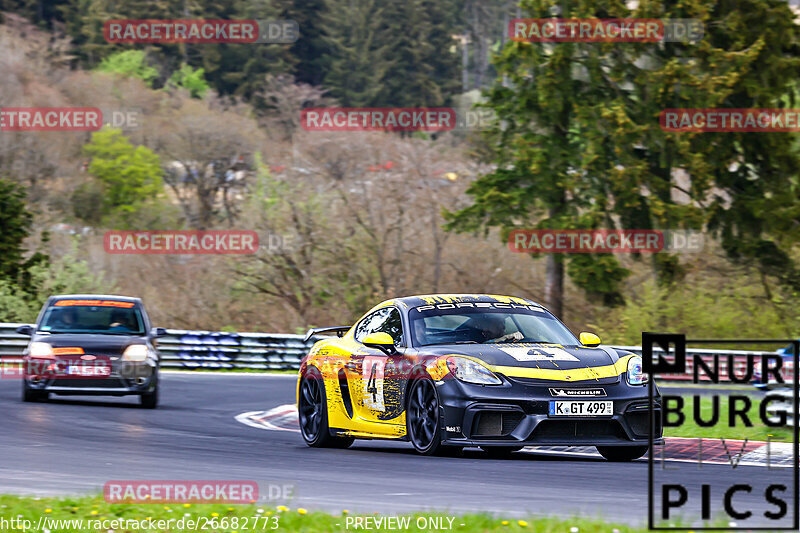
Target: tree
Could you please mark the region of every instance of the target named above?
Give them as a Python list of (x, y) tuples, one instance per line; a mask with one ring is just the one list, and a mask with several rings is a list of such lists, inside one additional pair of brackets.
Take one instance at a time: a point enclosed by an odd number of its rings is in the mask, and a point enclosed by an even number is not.
[[(663, 132), (656, 118), (662, 109), (681, 107), (777, 107), (791, 66), (796, 64), (796, 39), (788, 7), (775, 0), (754, 0), (746, 18), (722, 2), (709, 1), (686, 5), (643, 4), (634, 10), (613, 2), (576, 3), (530, 0), (520, 3), (528, 18), (548, 18), (558, 8), (562, 18), (695, 18), (705, 21), (709, 31), (700, 43), (508, 43), (494, 62), (501, 77), (487, 93), (488, 105), (500, 120), (490, 133), (496, 170), (478, 179), (469, 190), (475, 204), (449, 217), (451, 229), (473, 230), (481, 227), (500, 226), (505, 234), (514, 227), (571, 228), (620, 227), (634, 229), (701, 228), (718, 216), (729, 229), (741, 215), (725, 208), (720, 190), (762, 210), (748, 209), (743, 212), (766, 223), (761, 191), (769, 192), (794, 171), (787, 158), (787, 141), (775, 152), (775, 141), (746, 142), (739, 136), (728, 134), (679, 134)], [(569, 274), (579, 286), (611, 303), (621, 301), (617, 286), (626, 274), (612, 255), (589, 255), (570, 259)], [(546, 301), (558, 315), (562, 310), (565, 257), (550, 255), (547, 259)], [(656, 271), (667, 284), (679, 274), (676, 258), (657, 253), (653, 260)], [(731, 167), (745, 168), (733, 174), (741, 179), (731, 180)], [(679, 176), (688, 176), (688, 187), (679, 183)], [(758, 186), (746, 186), (756, 175)], [(724, 18), (726, 24), (707, 23)], [(687, 198), (677, 199), (678, 191)]]
[(120, 216), (123, 221), (130, 218), (148, 202), (154, 200), (162, 190), (162, 172), (159, 156), (146, 147), (133, 145), (118, 129), (104, 129), (92, 134), (91, 141), (84, 146), (83, 152), (91, 158), (87, 171), (96, 179), (101, 189), (99, 204), (95, 206), (99, 218), (114, 215)]
[(390, 49), (393, 45), (382, 38), (381, 29), (384, 23), (386, 7), (379, 6), (376, 0), (326, 0), (326, 9), (322, 17), (321, 29), (323, 33), (322, 39), (329, 47), (324, 84), (342, 106), (367, 107), (376, 104), (386, 82), (389, 70), (392, 65), (388, 59)]
[(202, 99), (205, 94), (210, 88), (203, 76), (204, 72), (203, 68), (195, 69), (184, 63), (180, 69), (174, 72), (168, 81), (168, 85), (182, 88), (188, 90), (192, 97)]
[(380, 101), (381, 105), (414, 107), (439, 106), (449, 105), (452, 97), (460, 88), (459, 73), (459, 57), (457, 51), (457, 42), (453, 36), (458, 33), (453, 13), (457, 8), (453, 0), (409, 0), (404, 2), (390, 2), (385, 12), (385, 30), (381, 32), (382, 39), (391, 47), (387, 58), (391, 66)]
[(96, 70), (103, 72), (107, 72), (124, 76), (131, 76), (142, 80), (149, 85), (157, 76), (157, 70), (147, 65), (145, 52), (138, 50), (127, 50), (129, 51), (118, 52), (103, 59)]
[(0, 234), (0, 279), (19, 286), (24, 290), (28, 290), (30, 286), (30, 279), (29, 272), (30, 268), (47, 260), (46, 256), (38, 252), (26, 259), (25, 254), (24, 241), (30, 234), (33, 220), (33, 216), (27, 209), (25, 203), (25, 193), (21, 186), (7, 180), (0, 180)]

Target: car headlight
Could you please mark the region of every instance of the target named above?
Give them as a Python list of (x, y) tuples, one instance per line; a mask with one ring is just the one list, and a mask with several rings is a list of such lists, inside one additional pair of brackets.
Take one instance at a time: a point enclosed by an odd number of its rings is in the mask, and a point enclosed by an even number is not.
[(638, 356), (629, 358), (627, 372), (627, 379), (630, 385), (641, 385), (648, 382), (648, 376), (643, 371), (642, 362), (642, 358)]
[(127, 347), (123, 354), (122, 359), (124, 361), (128, 361), (141, 362), (146, 360), (148, 356), (149, 352), (148, 347), (143, 344), (134, 344)]
[(32, 342), (29, 347), (29, 356), (35, 358), (54, 359), (54, 356), (52, 347), (50, 344), (43, 342)]
[(500, 385), (502, 382), (493, 372), (483, 365), (477, 362), (467, 358), (451, 356), (446, 359), (449, 370), (457, 379), (463, 382), (484, 385)]

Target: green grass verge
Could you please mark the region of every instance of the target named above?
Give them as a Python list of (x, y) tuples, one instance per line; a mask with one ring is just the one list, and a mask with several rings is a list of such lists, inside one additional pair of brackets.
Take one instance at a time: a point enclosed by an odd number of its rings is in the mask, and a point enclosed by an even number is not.
[[(682, 395), (684, 402), (682, 411), (685, 416), (683, 423), (676, 427), (670, 427), (665, 424), (664, 437), (695, 437), (756, 440), (765, 442), (768, 438), (777, 442), (793, 442), (793, 433), (790, 427), (771, 427), (764, 424), (760, 419), (759, 408), (763, 396), (751, 394), (743, 394), (749, 397), (752, 403), (747, 413), (753, 427), (747, 427), (742, 424), (741, 418), (737, 417), (735, 427), (729, 427), (729, 402), (726, 394), (720, 394), (719, 399), (719, 420), (712, 427), (703, 427), (697, 424), (693, 416), (694, 408), (694, 402), (693, 395)], [(713, 408), (712, 396), (700, 394), (699, 401), (701, 418), (706, 421), (711, 420)], [(670, 414), (669, 420), (676, 421), (678, 415)]]
[[(1, 522), (19, 516), (30, 521), (29, 533), (35, 531), (41, 517), (48, 517), (50, 533), (100, 531), (94, 524), (96, 520), (144, 520), (151, 518), (153, 522), (173, 520), (171, 527), (150, 529), (150, 531), (182, 531), (195, 530), (185, 523), (183, 528), (175, 526), (178, 519), (201, 521), (198, 531), (234, 532), (241, 533), (248, 531), (309, 532), (344, 532), (357, 530), (351, 525), (347, 528), (346, 520), (365, 517), (380, 518), (389, 515), (357, 515), (344, 510), (339, 514), (312, 512), (297, 508), (218, 504), (108, 504), (100, 497), (50, 498), (34, 498), (0, 494), (0, 531), (21, 531)], [(598, 519), (575, 518), (571, 519), (539, 518), (524, 519), (496, 517), (485, 514), (473, 514), (459, 515), (421, 513), (398, 516), (408, 517), (410, 526), (406, 529), (373, 529), (379, 531), (435, 531), (427, 527), (418, 527), (417, 520), (421, 523), (425, 518), (444, 519), (444, 524), (448, 524), (447, 518), (453, 518), (452, 531), (465, 533), (482, 532), (595, 533), (644, 533), (647, 529), (621, 525), (609, 524)], [(121, 526), (113, 530), (117, 533), (148, 530), (139, 528)], [(59, 528), (53, 522), (57, 521), (82, 520), (82, 529), (74, 522), (70, 525), (61, 523)], [(253, 517), (257, 517), (257, 526), (254, 527)]]

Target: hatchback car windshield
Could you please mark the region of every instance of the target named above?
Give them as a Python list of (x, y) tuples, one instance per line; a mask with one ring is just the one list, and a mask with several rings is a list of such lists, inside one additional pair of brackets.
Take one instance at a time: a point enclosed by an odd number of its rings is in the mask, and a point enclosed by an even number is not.
[[(60, 301), (46, 310), (39, 327), (39, 331), (56, 334), (61, 333), (90, 333), (128, 335), (144, 335), (144, 328), (141, 313), (131, 302), (131, 307), (118, 307), (112, 304), (104, 305), (59, 305)], [(127, 304), (127, 302), (120, 302), (117, 304)]]
[(446, 344), (531, 342), (570, 345), (579, 345), (578, 340), (567, 328), (546, 310), (520, 309), (431, 309), (429, 305), (411, 309), (409, 316), (416, 346), (424, 346)]

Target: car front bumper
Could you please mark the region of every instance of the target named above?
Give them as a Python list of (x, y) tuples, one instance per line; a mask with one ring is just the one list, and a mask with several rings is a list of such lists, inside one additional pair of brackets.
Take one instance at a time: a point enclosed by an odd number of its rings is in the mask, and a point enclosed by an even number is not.
[[(436, 383), (441, 405), (440, 413), (443, 443), (447, 445), (472, 446), (521, 446), (558, 445), (646, 446), (649, 442), (650, 409), (647, 386), (629, 386), (622, 375), (616, 383), (573, 382), (525, 383), (501, 375), (504, 384), (493, 386), (471, 385), (450, 378)], [(613, 402), (613, 416), (549, 416), (549, 402), (554, 400), (609, 400)], [(556, 397), (550, 392), (550, 388), (571, 389), (601, 389), (605, 396)], [(660, 396), (655, 395), (653, 413), (653, 439), (655, 443), (662, 443)]]
[(137, 363), (127, 362), (123, 367), (122, 363), (114, 361), (111, 374), (105, 377), (50, 376), (46, 377), (27, 376), (23, 379), (25, 387), (31, 390), (51, 393), (59, 395), (108, 395), (113, 396), (140, 395), (152, 392), (157, 385), (158, 377), (158, 368), (153, 361), (146, 361)]

